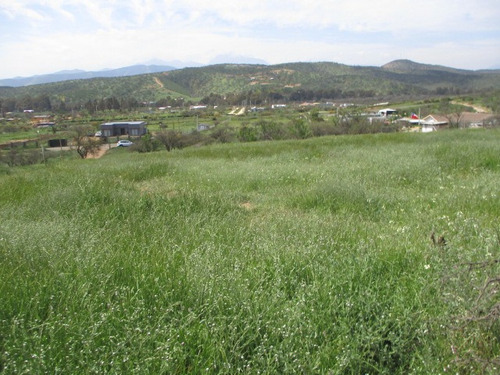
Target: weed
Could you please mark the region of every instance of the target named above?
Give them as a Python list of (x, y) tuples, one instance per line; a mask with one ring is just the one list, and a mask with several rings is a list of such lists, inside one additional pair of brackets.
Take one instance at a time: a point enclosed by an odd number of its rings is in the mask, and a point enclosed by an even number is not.
[[(13, 168), (0, 176), (0, 366), (2, 373), (298, 373), (332, 373), (429, 374), (451, 370), (495, 373), (500, 352), (497, 302), (499, 249), (497, 235), (499, 169), (495, 166), (500, 134), (497, 130), (444, 132), (437, 134), (387, 134), (327, 137), (290, 141), (223, 144), (153, 153), (112, 153), (98, 160), (63, 159), (42, 165)], [(434, 230), (436, 247), (428, 237)]]

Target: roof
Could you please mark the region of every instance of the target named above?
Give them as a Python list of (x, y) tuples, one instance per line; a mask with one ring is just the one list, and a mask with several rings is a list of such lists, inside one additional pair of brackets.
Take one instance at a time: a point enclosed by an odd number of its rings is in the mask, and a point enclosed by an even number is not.
[(111, 122), (103, 123), (102, 125), (112, 126), (129, 125), (134, 125), (138, 126), (140, 125), (144, 125), (147, 123), (144, 121), (126, 121), (122, 122)]
[[(490, 119), (494, 118), (494, 115), (489, 113), (480, 113), (468, 112), (464, 112), (460, 115), (459, 119), (460, 123), (481, 123)], [(452, 117), (456, 118), (456, 115)]]
[(428, 115), (421, 120), (421, 123), (427, 125), (445, 125), (449, 123), (449, 121), (447, 117), (440, 115)]
[(418, 119), (408, 117), (404, 117), (397, 120), (395, 121), (401, 122), (405, 122), (411, 124), (419, 124), (424, 120), (416, 118)]

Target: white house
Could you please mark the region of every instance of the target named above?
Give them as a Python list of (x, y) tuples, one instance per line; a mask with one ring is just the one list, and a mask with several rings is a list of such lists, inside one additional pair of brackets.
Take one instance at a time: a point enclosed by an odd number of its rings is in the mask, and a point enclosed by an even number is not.
[(422, 132), (426, 133), (429, 132), (436, 131), (440, 128), (447, 126), (449, 122), (447, 118), (445, 116), (437, 115), (428, 115), (421, 120), (420, 123), (422, 126)]

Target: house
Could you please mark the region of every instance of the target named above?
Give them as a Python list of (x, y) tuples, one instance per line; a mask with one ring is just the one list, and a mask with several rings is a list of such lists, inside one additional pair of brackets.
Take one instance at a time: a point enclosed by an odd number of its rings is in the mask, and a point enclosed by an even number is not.
[(494, 114), (488, 113), (463, 112), (462, 113), (450, 116), (450, 121), (462, 128), (475, 128), (495, 125), (498, 120), (497, 119)]
[(110, 122), (104, 123), (100, 125), (100, 129), (103, 137), (118, 136), (128, 135), (131, 136), (141, 136), (147, 133), (146, 127), (147, 123), (144, 121), (132, 121), (128, 122)]
[(46, 128), (53, 127), (55, 124), (55, 122), (45, 122), (41, 123), (38, 123), (36, 126), (36, 128)]
[(427, 116), (420, 120), (420, 123), (422, 127), (422, 132), (430, 132), (438, 130), (448, 126), (449, 122), (448, 118), (444, 116), (440, 115), (431, 115), (431, 114)]
[(55, 124), (52, 120), (52, 116), (50, 115), (36, 115), (31, 118), (31, 122), (34, 128), (42, 127), (47, 127), (52, 126)]
[(255, 107), (251, 107), (250, 112), (260, 112), (265, 111), (266, 108), (264, 107), (259, 107), (253, 106)]

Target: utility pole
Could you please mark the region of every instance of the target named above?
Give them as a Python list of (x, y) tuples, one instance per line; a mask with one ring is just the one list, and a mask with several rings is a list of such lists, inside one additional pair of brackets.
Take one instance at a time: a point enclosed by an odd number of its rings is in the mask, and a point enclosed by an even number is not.
[(38, 129), (37, 132), (39, 136), (40, 143), (42, 152), (42, 158), (44, 165), (45, 163), (45, 156), (43, 143), (40, 135), (40, 131)]

